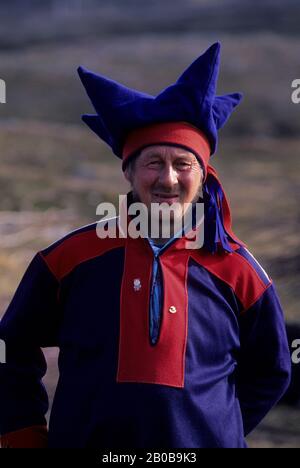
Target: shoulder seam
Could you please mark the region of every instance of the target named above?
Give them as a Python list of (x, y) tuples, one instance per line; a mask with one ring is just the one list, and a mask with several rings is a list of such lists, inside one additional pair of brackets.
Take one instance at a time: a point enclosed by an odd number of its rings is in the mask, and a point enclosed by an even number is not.
[[(209, 266), (204, 264), (195, 257), (196, 256), (190, 255), (195, 260), (197, 264), (201, 265), (204, 269), (217, 278), (229, 287), (230, 287), (233, 292), (237, 298), (240, 302), (243, 308), (241, 314), (245, 310), (249, 310), (247, 305), (247, 309), (245, 309), (245, 302), (237, 293), (238, 288), (235, 287), (227, 280), (225, 275), (223, 276), (214, 270), (209, 268)], [(262, 289), (252, 302), (252, 306), (266, 290), (272, 284), (272, 280), (268, 285), (265, 285), (254, 268), (243, 256), (237, 254), (234, 258), (238, 261), (241, 266), (247, 264), (251, 270), (249, 270), (255, 274), (255, 279), (258, 279), (259, 284)], [(242, 279), (240, 275), (237, 279), (236, 287)]]
[[(264, 283), (258, 274), (253, 266), (249, 263), (247, 259), (241, 255), (239, 255), (236, 251), (232, 253), (242, 262), (247, 264), (254, 274), (258, 279), (260, 283), (263, 287), (265, 289), (267, 289), (269, 287), (270, 283), (267, 285), (264, 284)], [(270, 282), (272, 281), (268, 276)], [(249, 253), (250, 255), (250, 252)]]
[[(92, 231), (94, 227), (95, 232), (98, 223), (94, 222), (73, 230), (62, 237), (56, 240), (49, 245), (45, 248), (40, 250), (45, 258), (54, 250), (68, 240), (81, 235), (85, 232)], [(43, 253), (49, 250), (52, 249), (49, 253), (44, 255)], [(90, 229), (86, 229), (89, 228), (90, 226)]]
[(49, 264), (46, 257), (40, 252), (40, 254), (47, 265), (48, 268), (54, 277), (55, 277), (59, 284), (60, 284), (62, 280), (72, 272), (76, 267), (96, 258), (101, 257), (107, 253), (120, 248), (121, 248), (125, 247), (121, 245), (116, 245), (108, 248), (100, 252), (94, 253), (96, 254), (83, 259), (74, 265), (60, 277), (58, 277)]
[[(263, 272), (270, 283), (271, 279), (271, 278), (257, 259), (252, 253), (248, 248), (244, 247), (243, 247), (246, 252), (251, 256), (253, 260)], [(255, 269), (251, 264), (252, 263), (249, 263), (251, 267)], [(238, 253), (238, 251), (235, 252)], [(240, 250), (239, 248), (238, 250)]]
[(43, 262), (44, 263), (51, 274), (55, 279), (58, 283), (59, 285), (60, 283), (60, 281), (52, 270), (45, 257), (42, 253), (42, 251), (39, 251), (38, 254), (41, 258)]
[(241, 315), (244, 315), (250, 309), (255, 305), (255, 304), (265, 293), (273, 284), (273, 280), (270, 280), (270, 283), (265, 287), (264, 291), (257, 296), (248, 307), (241, 312)]
[(67, 276), (73, 272), (78, 266), (82, 265), (87, 262), (101, 257), (109, 252), (120, 248), (124, 248), (124, 246), (115, 246), (117, 247), (112, 247), (100, 253), (85, 259), (79, 262), (75, 265), (67, 272), (63, 275), (59, 281), (61, 281)]

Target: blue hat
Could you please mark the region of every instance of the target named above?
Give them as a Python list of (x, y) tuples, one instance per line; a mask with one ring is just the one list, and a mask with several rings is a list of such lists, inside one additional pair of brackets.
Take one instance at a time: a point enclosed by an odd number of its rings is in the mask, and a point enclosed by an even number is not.
[(83, 67), (78, 67), (78, 73), (97, 114), (83, 114), (82, 119), (95, 133), (111, 147), (115, 155), (122, 159), (122, 151), (125, 140), (129, 132), (137, 128), (160, 122), (167, 122), (182, 121), (187, 122), (202, 130), (209, 140), (211, 151), (211, 155), (215, 153), (217, 147), (218, 131), (225, 123), (242, 98), (240, 92), (221, 96), (215, 96), (220, 62), (220, 43), (216, 42), (206, 52), (195, 60), (184, 72), (175, 83), (165, 89), (155, 97), (127, 87), (110, 79), (92, 72)]
[[(210, 156), (214, 154), (217, 148), (218, 133), (242, 98), (242, 94), (235, 93), (217, 96), (216, 91), (220, 62), (220, 43), (216, 42), (190, 65), (173, 85), (169, 86), (156, 96), (150, 95), (127, 87), (113, 80), (95, 73), (83, 67), (78, 67), (78, 73), (95, 110), (97, 114), (83, 114), (82, 119), (95, 133), (111, 147), (114, 154), (124, 161), (124, 148), (127, 141), (137, 130), (150, 129), (153, 125), (179, 122), (189, 125), (189, 133), (184, 133), (185, 137), (191, 134), (191, 129), (197, 129), (201, 137), (201, 148), (205, 147), (206, 140), (208, 150), (206, 155), (198, 154), (200, 160), (204, 161), (204, 166), (206, 174), (203, 193), (205, 205), (205, 212), (207, 229), (205, 235), (205, 244), (211, 252), (215, 253), (219, 245), (227, 252), (233, 252), (230, 242), (240, 245), (246, 245), (234, 235), (231, 226), (231, 217), (230, 208), (223, 188), (214, 168), (208, 164)], [(193, 145), (184, 144), (197, 154)], [(182, 131), (176, 136), (182, 139)], [(131, 155), (126, 154), (126, 158)]]

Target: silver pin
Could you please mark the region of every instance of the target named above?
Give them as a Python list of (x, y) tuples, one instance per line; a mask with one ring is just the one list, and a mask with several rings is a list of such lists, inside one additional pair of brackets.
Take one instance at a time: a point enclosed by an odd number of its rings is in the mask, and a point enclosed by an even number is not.
[(134, 290), (135, 292), (140, 291), (142, 286), (141, 287), (141, 283), (140, 279), (134, 279)]

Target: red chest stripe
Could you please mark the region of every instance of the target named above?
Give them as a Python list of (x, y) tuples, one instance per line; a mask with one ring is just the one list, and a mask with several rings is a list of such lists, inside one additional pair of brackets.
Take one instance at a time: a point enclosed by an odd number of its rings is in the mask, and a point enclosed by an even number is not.
[[(122, 284), (121, 299), (120, 324), (119, 356), (117, 382), (133, 382), (158, 384), (184, 388), (185, 358), (187, 339), (188, 310), (187, 287), (187, 278), (189, 251), (168, 251), (160, 257), (163, 277), (164, 297), (160, 335), (158, 341), (154, 346), (150, 343), (149, 320), (149, 306), (153, 257), (151, 248), (145, 248), (145, 239), (133, 240), (129, 238), (127, 242), (125, 264)], [(139, 280), (141, 287), (138, 291), (134, 289), (134, 280)]]

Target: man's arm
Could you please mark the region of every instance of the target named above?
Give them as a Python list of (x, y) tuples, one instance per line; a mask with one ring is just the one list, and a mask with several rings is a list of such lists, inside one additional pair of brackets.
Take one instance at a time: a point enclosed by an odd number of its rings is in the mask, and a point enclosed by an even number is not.
[(59, 321), (58, 304), (57, 298), (59, 287), (59, 283), (48, 268), (42, 256), (38, 253), (31, 262), (0, 324), (0, 340), (4, 341), (6, 349), (6, 358), (5, 363), (0, 364), (0, 423), (1, 445), (5, 447), (11, 447), (46, 446), (46, 422), (45, 415), (48, 409), (48, 397), (42, 381), (47, 369), (46, 361), (40, 347), (57, 346), (57, 330)]
[(241, 316), (240, 321), (241, 354), (238, 365), (237, 380), (237, 390), (243, 417), (245, 435), (249, 434), (261, 421), (270, 410), (280, 399), (286, 391), (290, 383), (291, 361), (282, 308), (274, 285), (272, 282), (258, 301)]
[(36, 425), (1, 436), (1, 448), (48, 448), (48, 433), (46, 425), (42, 426), (38, 426)]

